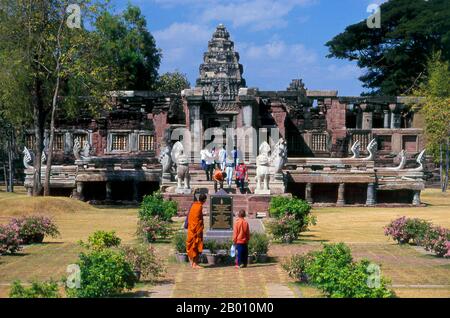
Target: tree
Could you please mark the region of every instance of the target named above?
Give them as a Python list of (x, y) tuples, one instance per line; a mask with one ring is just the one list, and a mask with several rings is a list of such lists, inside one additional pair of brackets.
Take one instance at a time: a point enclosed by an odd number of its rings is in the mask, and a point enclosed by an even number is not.
[(161, 51), (156, 48), (155, 39), (148, 30), (146, 21), (139, 8), (128, 4), (127, 8), (121, 15), (113, 15), (109, 12), (104, 12), (95, 23), (96, 31), (102, 40), (101, 47), (101, 51), (98, 57), (103, 65), (109, 65), (114, 74), (118, 79), (115, 87), (110, 89), (125, 90), (149, 90), (153, 89), (157, 79), (161, 58)]
[(427, 150), (433, 157), (434, 161), (439, 163), (440, 167), (441, 187), (444, 193), (448, 186), (449, 179), (450, 125), (450, 63), (442, 60), (442, 54), (439, 52), (434, 54), (427, 64), (427, 72), (426, 81), (414, 93), (419, 96), (424, 96), (424, 101), (421, 106), (421, 112), (424, 116), (425, 120), (425, 133), (427, 144)]
[[(32, 118), (35, 133), (33, 195), (42, 194), (41, 171), (41, 160), (44, 149), (44, 135), (49, 113), (51, 115), (50, 136), (47, 148), (48, 155), (45, 188), (45, 193), (49, 194), (49, 183), (53, 149), (54, 126), (58, 108), (72, 105), (72, 101), (82, 96), (92, 96), (86, 104), (102, 106), (95, 97), (105, 95), (108, 79), (107, 69), (100, 64), (96, 63), (95, 54), (98, 50), (99, 39), (94, 33), (83, 28), (70, 28), (67, 22), (69, 16), (66, 10), (71, 2), (67, 0), (33, 1), (20, 0), (16, 1), (1, 0), (0, 13), (0, 33), (1, 39), (0, 54), (3, 58), (0, 80), (13, 88), (13, 95), (2, 91), (4, 111), (11, 119), (18, 116)], [(84, 0), (76, 2), (82, 11), (85, 22), (90, 25), (103, 10), (103, 5), (95, 0)], [(19, 105), (24, 112), (17, 115), (17, 106), (13, 98), (21, 99), (21, 96), (25, 96)]]
[(368, 28), (365, 20), (347, 27), (344, 32), (336, 36), (326, 44), (331, 52), (328, 56), (357, 62), (359, 67), (367, 69), (367, 73), (360, 77), (364, 87), (370, 90), (364, 94), (379, 95), (397, 95), (409, 94), (415, 86), (423, 81), (427, 60), (431, 55), (433, 51), (442, 51), (442, 58), (446, 61), (450, 61), (450, 8), (448, 0), (411, 1), (407, 0), (391, 0), (381, 5), (381, 28)]
[(190, 88), (190, 83), (187, 78), (186, 74), (181, 73), (177, 71), (173, 72), (168, 72), (161, 75), (158, 79), (156, 85), (156, 91), (164, 93), (179, 93), (185, 89)]

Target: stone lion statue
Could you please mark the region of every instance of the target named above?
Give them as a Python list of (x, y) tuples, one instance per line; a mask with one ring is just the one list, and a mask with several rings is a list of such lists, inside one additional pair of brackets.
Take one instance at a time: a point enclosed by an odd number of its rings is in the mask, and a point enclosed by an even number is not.
[(276, 144), (274, 146), (272, 150), (270, 161), (273, 171), (274, 174), (278, 174), (282, 173), (282, 169), (286, 163), (287, 161), (287, 146), (286, 141), (282, 138), (280, 138)]
[(171, 152), (171, 157), (173, 161), (176, 165), (176, 173), (178, 189), (190, 189), (190, 181), (189, 164), (189, 160), (187, 156), (184, 152), (184, 148), (181, 142), (177, 141), (174, 145)]
[(173, 163), (171, 153), (171, 147), (168, 145), (162, 149), (160, 154), (159, 161), (162, 165), (162, 173), (170, 173), (172, 168)]
[(261, 190), (269, 190), (270, 170), (270, 159), (269, 154), (271, 150), (269, 144), (264, 141), (260, 146), (259, 150), (260, 154), (256, 159), (257, 168), (256, 171), (256, 178), (255, 176), (256, 184), (256, 191)]

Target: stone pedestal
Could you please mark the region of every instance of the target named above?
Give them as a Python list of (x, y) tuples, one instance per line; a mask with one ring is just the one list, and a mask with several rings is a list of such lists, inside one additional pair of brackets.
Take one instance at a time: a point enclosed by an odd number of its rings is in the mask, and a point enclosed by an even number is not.
[(311, 204), (313, 203), (312, 194), (312, 185), (311, 183), (307, 183), (305, 189), (305, 198), (307, 202)]
[(176, 188), (175, 193), (180, 194), (192, 194), (192, 189), (178, 188)]
[(367, 187), (367, 196), (366, 205), (371, 206), (375, 205), (376, 203), (376, 193), (375, 184), (373, 183), (369, 183)]
[(260, 190), (256, 189), (254, 192), (255, 194), (262, 195), (269, 195), (271, 194), (271, 190), (269, 189), (270, 190), (258, 189)]
[(345, 205), (345, 185), (344, 183), (340, 183), (339, 185), (338, 192), (338, 197), (336, 205), (338, 206), (342, 206)]
[(415, 192), (414, 190), (414, 194), (412, 204), (416, 206), (420, 206), (421, 202), (420, 196), (421, 192), (420, 190), (416, 190)]

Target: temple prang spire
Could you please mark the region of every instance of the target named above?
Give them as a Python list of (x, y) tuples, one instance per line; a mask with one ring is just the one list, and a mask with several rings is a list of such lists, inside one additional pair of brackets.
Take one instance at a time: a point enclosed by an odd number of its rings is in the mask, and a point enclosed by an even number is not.
[(197, 86), (202, 88), (205, 96), (211, 100), (233, 100), (238, 96), (239, 88), (246, 87), (246, 83), (242, 76), (243, 72), (243, 67), (239, 62), (240, 57), (234, 48), (234, 42), (230, 40), (230, 35), (223, 24), (219, 24), (213, 34), (212, 38), (208, 44), (208, 51), (204, 53), (204, 61), (200, 66), (200, 76), (197, 80)]

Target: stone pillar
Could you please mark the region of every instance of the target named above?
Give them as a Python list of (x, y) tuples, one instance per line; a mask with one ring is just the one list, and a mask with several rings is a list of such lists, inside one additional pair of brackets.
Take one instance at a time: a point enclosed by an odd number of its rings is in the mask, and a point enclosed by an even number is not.
[(421, 202), (420, 196), (421, 192), (420, 190), (416, 190), (414, 191), (414, 195), (413, 199), (412, 204), (416, 206), (420, 206)]
[(242, 107), (242, 112), (243, 126), (246, 127), (253, 127), (253, 108), (252, 104), (247, 104)]
[(367, 196), (366, 205), (372, 206), (376, 204), (376, 194), (375, 183), (369, 183), (367, 187)]
[(390, 127), (390, 112), (391, 111), (387, 110), (382, 111), (384, 112), (384, 126), (382, 126), (386, 129), (389, 129)]
[(363, 115), (362, 111), (358, 109), (356, 112), (356, 129), (362, 129)]
[(133, 184), (133, 201), (138, 202), (139, 200), (139, 183), (138, 181), (134, 181)]
[(400, 128), (401, 124), (401, 119), (400, 114), (392, 112), (391, 115), (391, 129), (396, 129)]
[(84, 198), (83, 194), (84, 184), (83, 182), (76, 182), (76, 198), (79, 200), (83, 200)]
[(112, 199), (112, 183), (110, 182), (106, 182), (106, 199), (107, 201), (111, 201)]
[(307, 183), (305, 189), (305, 198), (307, 202), (311, 204), (313, 203), (312, 192), (312, 185), (311, 183)]
[(345, 205), (345, 185), (344, 183), (340, 183), (338, 189), (338, 197), (336, 205), (338, 206), (342, 206)]
[(363, 112), (362, 124), (362, 128), (363, 130), (367, 130), (372, 129), (373, 125), (373, 113), (370, 111), (367, 111)]

